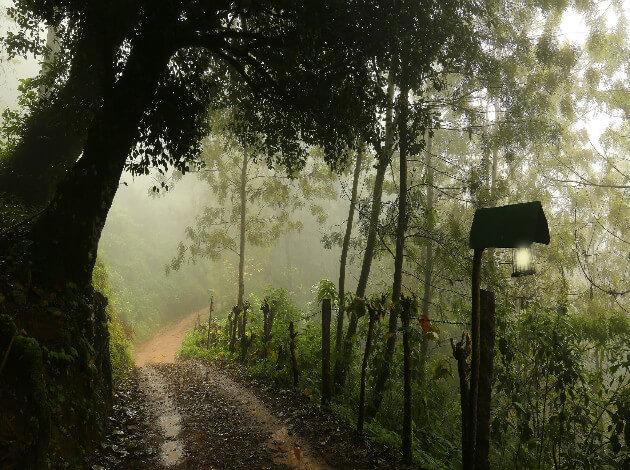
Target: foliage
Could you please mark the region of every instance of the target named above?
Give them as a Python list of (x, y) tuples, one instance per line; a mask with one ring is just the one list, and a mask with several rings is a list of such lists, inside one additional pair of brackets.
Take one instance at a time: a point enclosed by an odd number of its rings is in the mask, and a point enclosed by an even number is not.
[[(239, 239), (241, 230), (244, 231), (247, 246), (262, 247), (270, 246), (286, 233), (301, 230), (303, 224), (300, 217), (307, 210), (319, 217), (320, 224), (325, 218), (325, 213), (317, 203), (335, 197), (335, 192), (332, 186), (333, 174), (327, 170), (318, 151), (314, 149), (309, 155), (302, 172), (296, 175), (287, 174), (283, 169), (268, 167), (263, 154), (257, 154), (254, 146), (242, 144), (231, 129), (234, 112), (226, 111), (221, 113), (217, 111), (213, 115), (213, 132), (205, 139), (199, 178), (208, 185), (213, 201), (205, 206), (194, 227), (189, 225), (186, 230), (186, 244), (180, 244), (176, 255), (167, 267), (167, 271), (179, 269), (187, 256), (193, 261), (202, 258), (217, 260), (229, 253), (240, 255)], [(241, 213), (244, 209), (243, 226), (241, 228)]]
[[(630, 366), (630, 322), (625, 316), (606, 314), (597, 318), (541, 310), (529, 310), (517, 318), (500, 309), (494, 391), (492, 464), (502, 468), (513, 468), (515, 460), (529, 468), (547, 468), (554, 465), (574, 465), (578, 468), (617, 468), (628, 457), (623, 441), (624, 417), (627, 412), (628, 374), (618, 372)], [(318, 402), (320, 396), (321, 378), (321, 324), (310, 315), (301, 315), (283, 289), (268, 289), (259, 298), (252, 295), (248, 335), (261, 338), (262, 325), (261, 316), (254, 307), (265, 297), (278, 314), (274, 327), (273, 343), (268, 355), (261, 354), (263, 343), (256, 340), (246, 360), (250, 372), (284, 387), (291, 387), (291, 372), (286, 350), (288, 346), (288, 321), (298, 322), (298, 361), (300, 372), (299, 392)], [(450, 352), (438, 340), (427, 367), (429, 380), (413, 386), (414, 458), (426, 468), (451, 468), (460, 458), (459, 437), (459, 397)], [(400, 412), (402, 404), (402, 373), (395, 372), (381, 409), (374, 421), (367, 423), (366, 436), (395, 449), (400, 445)], [(213, 329), (213, 342), (207, 347), (205, 326), (188, 334), (179, 353), (184, 357), (201, 357), (209, 360), (238, 361), (240, 355), (227, 352), (227, 336), (219, 323)], [(331, 410), (351, 424), (355, 422), (357, 409), (359, 361), (353, 361), (344, 393), (335, 397)], [(380, 321), (375, 332), (377, 351), (385, 346), (387, 325)], [(398, 345), (392, 364), (392, 371), (402, 371), (402, 348)], [(378, 354), (374, 354), (370, 362), (368, 384), (374, 380)], [(389, 305), (389, 296), (373, 296), (370, 303)], [(360, 324), (356, 348), (366, 334), (367, 320)], [(411, 331), (412, 342), (419, 342), (421, 330), (419, 322)], [(593, 350), (587, 344), (597, 344)]]
[(318, 285), (316, 298), (319, 304), (324, 299), (330, 299), (333, 304), (337, 298), (337, 290), (335, 284), (331, 281), (327, 279), (322, 279)]
[(107, 324), (109, 332), (109, 347), (113, 381), (117, 382), (127, 374), (133, 366), (132, 348), (130, 335), (132, 330), (125, 324), (121, 318), (121, 304), (117, 296), (110, 286), (107, 268), (102, 262), (98, 262), (93, 273), (93, 285), (95, 289), (103, 294), (108, 300), (108, 304), (106, 308), (107, 319)]
[[(532, 308), (499, 340), (500, 359), (497, 372), (497, 406), (494, 427), (498, 444), (503, 450), (495, 456), (497, 466), (505, 465), (517, 456), (522, 463), (531, 468), (546, 468), (552, 465), (564, 466), (571, 465), (577, 468), (618, 468), (627, 458), (627, 451), (621, 452), (621, 430), (611, 426), (611, 419), (616, 411), (615, 401), (629, 390), (628, 374), (617, 374), (618, 369), (629, 367), (628, 347), (630, 336), (630, 321), (615, 314), (594, 319), (581, 315), (567, 316), (561, 313)], [(593, 332), (600, 340), (592, 346)], [(612, 332), (609, 325), (616, 325)]]

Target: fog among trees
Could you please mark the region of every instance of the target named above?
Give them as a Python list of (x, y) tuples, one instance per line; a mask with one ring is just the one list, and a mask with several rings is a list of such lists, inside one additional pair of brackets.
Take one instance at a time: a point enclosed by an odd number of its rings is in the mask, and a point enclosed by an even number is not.
[(102, 1), (0, 0), (0, 467), (11, 469), (253, 468), (614, 469), (630, 468), (630, 6), (629, 0), (285, 1), (112, 0)]

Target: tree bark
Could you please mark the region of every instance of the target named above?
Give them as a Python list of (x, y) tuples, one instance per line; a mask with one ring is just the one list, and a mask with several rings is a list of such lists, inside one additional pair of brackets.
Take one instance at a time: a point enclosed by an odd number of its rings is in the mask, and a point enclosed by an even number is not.
[[(425, 219), (427, 222), (427, 231), (432, 232), (435, 226), (434, 215), (434, 173), (432, 161), (432, 136), (427, 132), (425, 165), (426, 203)], [(430, 311), (432, 288), (431, 289), (433, 266), (433, 240), (430, 235), (426, 240), (424, 275), (424, 283), (422, 303), (422, 314), (428, 321)], [(418, 365), (419, 374), (418, 379), (419, 388), (422, 390), (425, 382), (426, 372), (425, 370), (428, 352), (428, 332), (422, 331)]]
[(482, 290), (480, 297), (480, 360), (478, 393), (477, 416), (478, 421), (475, 454), (475, 470), (489, 470), (489, 463), (490, 432), (491, 416), (491, 402), (493, 363), (495, 336), (495, 301), (494, 292)]
[(140, 122), (144, 112), (150, 104), (160, 79), (173, 52), (168, 34), (164, 34), (165, 22), (155, 20), (146, 24), (133, 46), (123, 74), (113, 88), (106, 92), (103, 105), (90, 130), (82, 157), (73, 167), (59, 187), (51, 203), (30, 229), (35, 269), (44, 278), (53, 282), (74, 282), (80, 285), (88, 285), (91, 281), (91, 276), (96, 258), (98, 242), (110, 207), (117, 189), (126, 159), (138, 135)]
[(335, 341), (335, 351), (337, 356), (341, 353), (342, 349), (343, 327), (345, 312), (345, 289), (346, 267), (347, 259), (353, 226), (354, 215), (356, 207), (359, 180), (363, 155), (365, 151), (365, 145), (361, 144), (357, 153), (353, 177), (352, 187), (348, 217), (346, 225), (346, 229), (342, 245), (342, 249), (340, 263), (340, 271), (338, 284), (339, 298), (339, 307), (337, 315), (337, 319)]
[[(396, 235), (396, 244), (394, 274), (392, 292), (392, 300), (396, 303), (400, 301), (402, 286), (402, 272), (403, 268), (405, 235), (407, 224), (407, 169), (408, 147), (408, 95), (409, 89), (403, 79), (399, 101), (399, 116), (398, 120), (399, 138), (399, 152), (400, 156), (399, 175), (400, 180), (399, 185), (398, 211)], [(372, 401), (368, 410), (368, 416), (374, 417), (380, 408), (390, 373), (391, 365), (395, 349), (397, 332), (398, 316), (398, 308), (393, 308), (390, 312), (388, 327), (388, 333), (386, 345), (380, 364), (379, 370), (376, 377)]]
[(238, 284), (237, 306), (242, 309), (243, 305), (244, 295), (244, 278), (245, 256), (246, 230), (247, 193), (246, 195), (248, 159), (247, 151), (244, 148), (243, 155), (243, 160), (241, 170), (240, 185), (239, 189), (240, 207), (239, 236), (239, 261)]
[(331, 313), (331, 299), (323, 299), (322, 304), (322, 392), (321, 401), (323, 406), (329, 406), (332, 394), (332, 388), (330, 366), (330, 339)]
[(362, 436), (363, 432), (365, 413), (365, 393), (367, 369), (371, 347), (374, 327), (379, 314), (379, 312), (369, 306), (368, 307), (369, 317), (368, 332), (367, 330), (366, 343), (362, 362), (361, 375), (360, 388), (359, 405), (357, 425), (357, 434)]

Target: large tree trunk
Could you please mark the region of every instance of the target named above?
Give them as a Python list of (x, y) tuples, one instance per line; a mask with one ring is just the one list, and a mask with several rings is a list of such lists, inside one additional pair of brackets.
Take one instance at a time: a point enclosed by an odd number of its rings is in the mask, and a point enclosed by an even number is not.
[(345, 289), (346, 267), (356, 205), (359, 180), (363, 155), (365, 151), (365, 145), (361, 144), (356, 157), (348, 217), (346, 225), (346, 229), (343, 241), (340, 263), (340, 271), (338, 284), (339, 298), (339, 307), (337, 315), (337, 319), (335, 341), (335, 348), (336, 356), (340, 354), (342, 349), (343, 326), (345, 313)]
[[(403, 268), (405, 235), (407, 224), (407, 174), (408, 142), (408, 96), (409, 88), (403, 84), (399, 98), (399, 119), (398, 117), (400, 163), (399, 168), (399, 192), (394, 273), (392, 292), (392, 300), (396, 303), (400, 302), (402, 287), (402, 274)], [(396, 308), (392, 308), (389, 316), (387, 341), (375, 382), (372, 401), (368, 410), (368, 416), (374, 417), (379, 410), (390, 374), (391, 364), (394, 354), (397, 336), (397, 331), (399, 306)]]
[(245, 257), (246, 229), (247, 193), (246, 195), (248, 159), (247, 151), (244, 148), (243, 155), (243, 160), (241, 170), (240, 185), (239, 189), (240, 207), (239, 234), (239, 261), (238, 284), (237, 307), (242, 310), (244, 303), (244, 279)]
[[(426, 318), (425, 323), (428, 323), (431, 300), (432, 289), (431, 289), (433, 266), (433, 240), (431, 234), (435, 226), (435, 218), (433, 213), (434, 207), (434, 173), (432, 161), (432, 136), (427, 132), (425, 165), (426, 203), (426, 207), (425, 218), (427, 222), (427, 230), (430, 234), (426, 239), (426, 244), (424, 274), (424, 283), (421, 314)], [(428, 332), (423, 330), (420, 349), (418, 365), (419, 374), (418, 381), (421, 390), (424, 385), (426, 372), (425, 370), (428, 352)]]
[(117, 189), (126, 159), (137, 137), (142, 116), (152, 100), (160, 78), (164, 72), (172, 51), (169, 37), (164, 33), (165, 21), (159, 21), (147, 23), (133, 46), (124, 73), (115, 86), (106, 92), (103, 105), (90, 130), (81, 159), (75, 164), (59, 187), (51, 203), (31, 228), (29, 235), (33, 243), (33, 254), (36, 270), (50, 281), (74, 282), (80, 285), (89, 285), (97, 251), (97, 246), (108, 212)]
[[(57, 186), (76, 161), (84, 148), (90, 127), (94, 124), (94, 119), (106, 91), (111, 90), (114, 80), (113, 62), (115, 53), (129, 23), (124, 21), (107, 22), (100, 11), (94, 11), (84, 26), (80, 37), (73, 48), (73, 56), (67, 80), (54, 97), (49, 90), (41, 90), (41, 105), (27, 117), (19, 143), (0, 165), (0, 188), (28, 205), (37, 207), (45, 205), (53, 195)], [(114, 28), (108, 23), (115, 23)]]

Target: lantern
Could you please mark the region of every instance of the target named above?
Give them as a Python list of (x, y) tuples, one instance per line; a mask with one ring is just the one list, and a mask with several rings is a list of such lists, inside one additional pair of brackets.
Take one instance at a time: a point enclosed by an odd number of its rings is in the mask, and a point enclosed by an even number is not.
[(512, 251), (512, 277), (520, 277), (534, 274), (535, 272), (533, 265), (533, 254), (531, 246), (518, 247)]

